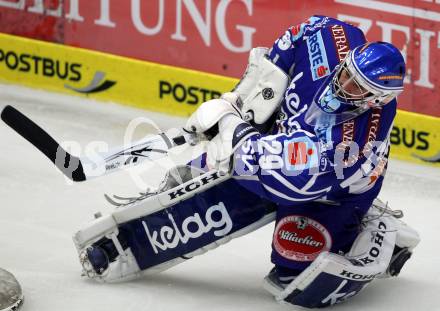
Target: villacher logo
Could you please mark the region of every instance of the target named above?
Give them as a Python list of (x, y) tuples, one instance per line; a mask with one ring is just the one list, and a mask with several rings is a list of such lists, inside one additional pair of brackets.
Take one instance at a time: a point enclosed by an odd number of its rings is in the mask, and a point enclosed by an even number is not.
[(332, 245), (332, 239), (328, 230), (320, 223), (310, 218), (297, 215), (294, 215), (285, 217), (279, 221), (275, 229), (273, 243), (276, 252), (287, 259), (298, 261), (314, 261), (321, 252), (330, 250)]

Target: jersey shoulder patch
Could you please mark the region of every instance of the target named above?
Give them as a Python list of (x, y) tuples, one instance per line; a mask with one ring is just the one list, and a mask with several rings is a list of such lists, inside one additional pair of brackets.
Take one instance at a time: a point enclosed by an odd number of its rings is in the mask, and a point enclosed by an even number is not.
[(318, 31), (310, 36), (307, 41), (307, 45), (310, 64), (310, 68), (312, 76), (313, 81), (316, 81), (325, 77), (329, 75), (331, 71), (330, 69), (329, 62), (327, 58), (327, 53), (321, 31)]

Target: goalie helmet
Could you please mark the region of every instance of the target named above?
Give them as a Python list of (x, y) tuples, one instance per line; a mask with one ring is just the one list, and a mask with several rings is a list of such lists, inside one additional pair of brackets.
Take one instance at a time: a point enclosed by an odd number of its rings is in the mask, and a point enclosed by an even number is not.
[(332, 72), (315, 95), (313, 102), (306, 115), (306, 122), (312, 125), (325, 125), (338, 124), (353, 118), (371, 108), (385, 105), (403, 91), (403, 84), (405, 73), (405, 63), (402, 55), (398, 49), (390, 43), (382, 42), (375, 42), (362, 45), (349, 52), (347, 56)]
[(9, 272), (5, 270), (0, 268), (0, 311), (14, 311), (19, 309), (23, 301), (23, 297), (22, 290), (20, 285), (14, 276)]

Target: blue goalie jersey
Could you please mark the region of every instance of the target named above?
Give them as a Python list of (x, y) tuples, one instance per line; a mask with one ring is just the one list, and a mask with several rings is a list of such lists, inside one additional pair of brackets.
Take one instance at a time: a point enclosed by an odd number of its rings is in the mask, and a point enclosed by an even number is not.
[(290, 28), (276, 41), (270, 51), (269, 58), (291, 78), (273, 131), (269, 134), (256, 134), (246, 141), (235, 154), (235, 177), (241, 185), (262, 197), (278, 204), (277, 223), (289, 223), (288, 216), (297, 225), (306, 218), (318, 237), (313, 240), (313, 234), (305, 234), (298, 245), (298, 251), (283, 253), (283, 239), (291, 240), (299, 234), (289, 235), (286, 230), (274, 233), (274, 263), (301, 270), (309, 264), (321, 251), (346, 252), (359, 232), (360, 221), (380, 191), (389, 153), (389, 136), (396, 110), (395, 99), (384, 106), (370, 109), (354, 118), (328, 127), (307, 124), (304, 117), (317, 92), (337, 65), (343, 60), (351, 49), (367, 42), (360, 29), (335, 19), (323, 16), (313, 16), (305, 22)]

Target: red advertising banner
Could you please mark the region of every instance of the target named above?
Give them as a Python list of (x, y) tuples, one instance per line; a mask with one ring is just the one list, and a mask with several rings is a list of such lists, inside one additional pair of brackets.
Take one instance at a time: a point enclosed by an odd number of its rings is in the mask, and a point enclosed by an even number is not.
[(368, 39), (388, 41), (399, 47), (406, 58), (408, 70), (405, 91), (399, 99), (401, 109), (440, 117), (439, 79), (436, 74), (440, 69), (440, 0), (324, 0), (293, 1), (273, 0), (147, 0), (116, 1), (104, 0), (96, 1), (72, 0), (0, 0), (0, 32), (25, 36), (145, 60), (235, 77), (240, 77), (246, 66), (248, 51), (255, 46), (268, 46), (291, 25), (296, 24), (315, 14), (332, 16), (357, 25), (366, 33)]

